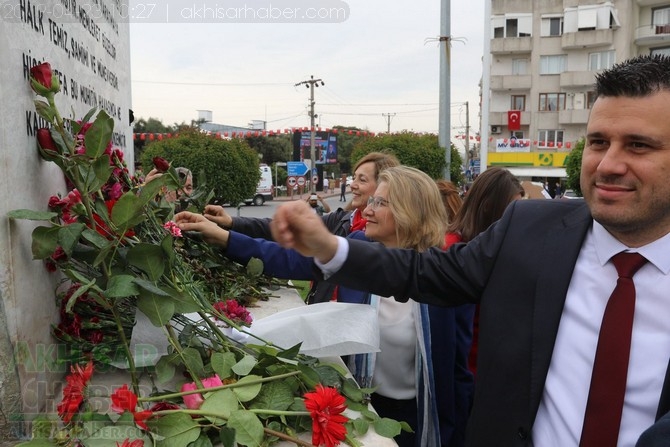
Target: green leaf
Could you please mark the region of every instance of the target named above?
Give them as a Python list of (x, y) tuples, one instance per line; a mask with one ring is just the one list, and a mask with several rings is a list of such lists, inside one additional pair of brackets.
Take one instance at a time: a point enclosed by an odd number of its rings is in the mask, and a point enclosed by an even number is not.
[(173, 263), (176, 257), (173, 245), (174, 240), (172, 236), (168, 235), (161, 241), (161, 248), (163, 249), (164, 253), (168, 260), (169, 264)]
[(45, 259), (51, 256), (57, 248), (57, 240), (59, 227), (45, 227), (41, 226), (34, 229), (32, 233), (32, 247), (33, 259)]
[(78, 242), (81, 236), (83, 231), (87, 228), (84, 224), (80, 223), (73, 223), (60, 227), (58, 234), (58, 242), (68, 257), (71, 257), (73, 249)]
[(212, 354), (210, 362), (214, 372), (218, 374), (221, 379), (229, 378), (232, 374), (232, 368), (236, 362), (235, 355), (230, 352), (216, 352)]
[(105, 296), (111, 298), (119, 298), (135, 296), (140, 293), (139, 289), (134, 282), (135, 277), (131, 275), (116, 275), (111, 277), (107, 284), (107, 288), (104, 293)]
[[(205, 394), (204, 401), (199, 409), (222, 415), (223, 418), (228, 419), (230, 416), (231, 412), (239, 409), (239, 402), (234, 392), (229, 389), (224, 389)], [(220, 418), (206, 416), (208, 420), (214, 424), (219, 425), (223, 425), (226, 421)]]
[(356, 432), (359, 436), (363, 436), (364, 435), (368, 432), (369, 428), (369, 423), (365, 420), (361, 418), (356, 418), (358, 419), (353, 420), (353, 425)]
[(111, 242), (96, 231), (86, 227), (82, 234), (82, 238), (94, 245), (97, 249), (98, 248), (102, 249), (111, 246)]
[(139, 199), (142, 204), (145, 205), (151, 201), (154, 200), (164, 185), (165, 181), (162, 176), (144, 184), (139, 191)]
[(262, 377), (254, 375), (248, 375), (250, 376), (243, 377), (236, 383), (236, 387), (233, 388), (233, 390), (240, 402), (247, 402), (252, 400), (261, 392), (262, 383), (256, 383), (244, 386), (243, 385), (244, 383), (252, 381), (258, 381)]
[(129, 264), (138, 268), (147, 274), (150, 281), (157, 281), (161, 276), (165, 269), (165, 264), (163, 256), (163, 251), (161, 247), (157, 245), (142, 243), (134, 246), (128, 251), (127, 258)]
[(149, 292), (144, 291), (140, 291), (137, 303), (138, 309), (144, 313), (154, 326), (159, 327), (163, 326), (168, 323), (174, 314), (174, 304), (168, 300)]
[(191, 371), (199, 377), (204, 377), (206, 373), (205, 373), (203, 361), (199, 351), (193, 348), (185, 348), (182, 352), (183, 362), (188, 366)]
[(156, 445), (159, 447), (183, 447), (196, 440), (200, 435), (201, 430), (199, 425), (189, 415), (182, 413), (175, 413), (158, 418), (148, 420), (147, 424), (152, 431), (164, 439), (158, 441)]
[(314, 369), (317, 373), (319, 377), (319, 381), (325, 386), (339, 386), (340, 382), (341, 374), (337, 370), (332, 367), (328, 365), (324, 365), (320, 364), (320, 365), (314, 367)]
[(57, 213), (53, 212), (36, 211), (27, 209), (19, 209), (17, 210), (13, 210), (7, 213), (7, 217), (11, 219), (31, 220), (36, 221), (49, 221), (58, 215)]
[(114, 126), (114, 120), (104, 111), (100, 111), (92, 125), (87, 131), (85, 135), (84, 141), (86, 149), (86, 155), (92, 158), (100, 157), (103, 154), (109, 143), (111, 138)]
[[(103, 157), (90, 161), (89, 161), (80, 157), (75, 159), (78, 161), (78, 169), (84, 184), (85, 191), (82, 191), (82, 194), (89, 192), (94, 192), (101, 188), (108, 180), (112, 173), (113, 169), (109, 164), (109, 160), (108, 157)], [(105, 210), (105, 215), (107, 214)]]
[(223, 447), (235, 447), (235, 430), (225, 426), (221, 428), (219, 435), (219, 439)]
[(292, 387), (285, 381), (274, 381), (263, 384), (263, 385), (258, 395), (250, 405), (250, 408), (255, 409), (265, 409), (281, 411), (285, 411), (293, 404), (294, 398)]
[(392, 438), (400, 434), (401, 430), (401, 424), (397, 421), (392, 419), (386, 418), (380, 418), (373, 422), (373, 426), (377, 434), (384, 437)]
[(56, 447), (59, 445), (52, 441), (44, 439), (35, 439), (29, 441), (16, 444), (16, 447)]
[(131, 227), (143, 221), (146, 217), (142, 210), (142, 205), (140, 201), (133, 191), (128, 191), (120, 197), (112, 209), (111, 218), (113, 223), (119, 228), (126, 227)]
[(254, 257), (252, 257), (247, 264), (246, 269), (247, 272), (250, 276), (255, 277), (259, 276), (263, 273), (264, 265), (262, 260)]
[(355, 380), (348, 378), (344, 380), (342, 387), (342, 394), (343, 394), (350, 399), (356, 402), (359, 402), (363, 400), (364, 395)]
[(158, 296), (163, 297), (167, 297), (171, 296), (171, 293), (167, 292), (155, 285), (155, 283), (150, 281), (144, 280), (140, 278), (135, 278), (134, 281), (136, 284), (146, 291)]
[(52, 431), (56, 425), (57, 425), (55, 421), (49, 420), (45, 415), (40, 415), (31, 421), (32, 427), (31, 431), (33, 439), (45, 439), (49, 438)]
[(173, 289), (169, 289), (169, 294), (174, 304), (176, 313), (186, 313), (197, 312), (202, 310), (202, 306), (196, 301), (194, 296), (185, 291), (178, 291)]
[(37, 113), (49, 123), (54, 123), (55, 112), (53, 108), (46, 102), (39, 100), (34, 100), (35, 109)]
[(80, 286), (71, 296), (67, 303), (66, 308), (66, 313), (72, 313), (72, 309), (76, 302), (78, 298), (89, 291), (95, 284), (95, 279), (91, 279), (90, 281), (85, 282), (81, 282)]
[(171, 354), (169, 355), (163, 355), (158, 361), (155, 366), (156, 374), (158, 383), (166, 383), (171, 380), (172, 380), (175, 374), (176, 368), (172, 361), (173, 355)]
[(233, 371), (240, 376), (244, 376), (250, 373), (253, 368), (257, 363), (257, 359), (253, 356), (247, 355), (245, 357), (232, 367)]
[(263, 430), (263, 425), (255, 414), (248, 411), (240, 410), (232, 412), (227, 424), (230, 428), (235, 429), (236, 434), (235, 438), (237, 443), (250, 447), (261, 447), (264, 433)]
[(213, 447), (213, 445), (211, 441), (208, 436), (204, 433), (201, 433), (197, 440), (189, 445), (188, 447)]

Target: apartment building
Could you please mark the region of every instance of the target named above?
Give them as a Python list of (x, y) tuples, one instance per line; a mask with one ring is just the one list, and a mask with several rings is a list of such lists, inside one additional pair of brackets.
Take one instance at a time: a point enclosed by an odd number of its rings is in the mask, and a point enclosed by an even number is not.
[(483, 81), (481, 145), (482, 163), (507, 167), (518, 176), (527, 179), (549, 180), (550, 184), (565, 176), (565, 161), (571, 149), (585, 134), (589, 111), (595, 99), (593, 89), (594, 75), (620, 61), (639, 54), (670, 54), (670, 0), (492, 0), (487, 15), (490, 37), (484, 73), (489, 83)]

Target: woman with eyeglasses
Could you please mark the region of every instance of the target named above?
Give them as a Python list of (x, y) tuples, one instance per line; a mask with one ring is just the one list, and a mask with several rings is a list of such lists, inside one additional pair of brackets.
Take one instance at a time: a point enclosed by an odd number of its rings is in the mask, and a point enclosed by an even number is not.
[[(453, 382), (449, 384), (449, 390), (436, 390), (433, 369), (436, 365), (444, 363), (453, 367), (453, 358), (432, 356), (429, 316), (430, 306), (410, 301), (403, 303), (367, 294), (359, 295), (359, 303), (373, 305), (378, 309), (381, 352), (351, 356), (348, 362), (349, 368), (361, 387), (378, 387), (371, 397), (373, 406), (380, 416), (406, 421), (415, 433), (404, 432), (394, 439), (402, 447), (455, 445), (446, 441), (441, 443), (437, 406), (437, 399), (452, 399)], [(429, 176), (414, 168), (398, 166), (388, 168), (379, 174), (379, 181), (374, 195), (369, 198), (362, 215), (366, 220), (365, 232), (355, 231), (347, 237), (377, 241), (389, 247), (400, 247), (423, 251), (430, 247), (443, 245), (447, 226), (447, 215), (437, 186)], [(311, 279), (314, 274), (312, 258), (303, 257), (293, 250), (282, 248), (274, 242), (251, 238), (237, 233), (224, 230), (200, 215), (184, 212), (178, 214), (175, 219), (182, 231), (201, 231), (205, 241), (225, 247), (225, 256), (244, 264), (254, 256), (264, 261), (264, 273), (281, 278)], [(434, 341), (443, 345), (456, 343), (455, 339)]]
[[(332, 234), (344, 237), (355, 231), (364, 230), (366, 222), (363, 212), (367, 205), (368, 198), (372, 195), (377, 187), (379, 175), (384, 169), (400, 164), (396, 157), (390, 153), (378, 152), (370, 152), (361, 158), (354, 167), (353, 181), (350, 185), (352, 200), (343, 208), (339, 208), (322, 216), (323, 222)], [(206, 218), (216, 223), (223, 228), (255, 238), (272, 239), (270, 228), (271, 219), (265, 218), (233, 217), (228, 214), (223, 207), (216, 205), (206, 205), (204, 212)], [(339, 302), (359, 302), (364, 293), (341, 287), (323, 281), (313, 280), (311, 288), (307, 296), (307, 303), (311, 304), (335, 300)], [(302, 279), (297, 277), (291, 277), (286, 279)]]

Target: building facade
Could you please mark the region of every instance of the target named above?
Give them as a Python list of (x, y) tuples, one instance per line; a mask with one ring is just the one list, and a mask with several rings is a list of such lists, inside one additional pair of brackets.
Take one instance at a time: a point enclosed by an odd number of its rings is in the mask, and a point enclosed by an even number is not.
[(630, 57), (641, 54), (670, 54), (670, 0), (615, 0), (609, 1), (585, 0), (492, 0), (487, 7), (488, 34), (484, 72), (487, 82), (483, 82), (481, 144), (487, 166), (505, 166), (521, 178), (558, 179), (565, 177), (565, 161), (574, 144), (584, 137), (590, 109), (595, 99), (593, 86), (596, 73)]

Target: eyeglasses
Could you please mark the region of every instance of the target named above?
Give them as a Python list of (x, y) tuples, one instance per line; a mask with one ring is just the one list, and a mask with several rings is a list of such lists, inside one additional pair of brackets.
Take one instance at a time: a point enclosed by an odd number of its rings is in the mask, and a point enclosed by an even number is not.
[(375, 211), (381, 206), (387, 206), (389, 203), (389, 201), (381, 197), (376, 197), (370, 196), (372, 197), (369, 197), (367, 202), (367, 206), (373, 208), (371, 209)]

